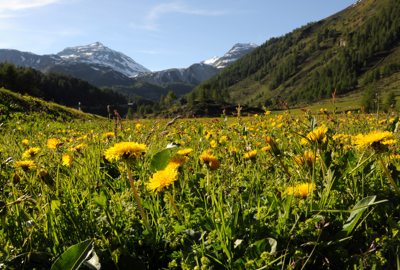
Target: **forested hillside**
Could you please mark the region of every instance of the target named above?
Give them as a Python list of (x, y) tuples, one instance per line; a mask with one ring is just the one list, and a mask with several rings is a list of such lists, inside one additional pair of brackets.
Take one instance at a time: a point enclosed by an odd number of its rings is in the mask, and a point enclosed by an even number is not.
[(318, 22), (311, 23), (279, 38), (273, 38), (225, 70), (217, 76), (207, 81), (195, 89), (194, 94), (197, 98), (207, 96), (230, 102), (261, 106), (262, 105), (273, 106), (282, 100), (294, 104), (310, 102), (331, 96), (335, 88), (337, 95), (344, 94), (374, 83), (379, 89), (379, 81), (400, 71), (400, 58), (398, 53), (400, 40), (400, 0), (363, 0), (332, 16)]
[(77, 108), (80, 102), (81, 108), (88, 112), (94, 112), (98, 113), (100, 109), (106, 113), (106, 105), (116, 105), (127, 104), (126, 97), (111, 91), (101, 90), (84, 81), (63, 75), (55, 74), (44, 74), (31, 68), (15, 67), (13, 64), (5, 64), (0, 64), (0, 87), (6, 88), (15, 92), (41, 98), (48, 101), (51, 101), (68, 106)]

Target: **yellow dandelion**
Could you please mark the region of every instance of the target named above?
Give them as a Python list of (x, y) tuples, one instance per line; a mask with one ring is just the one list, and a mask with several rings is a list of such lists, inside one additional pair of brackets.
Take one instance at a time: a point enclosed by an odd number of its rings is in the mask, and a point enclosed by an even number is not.
[(141, 156), (146, 150), (146, 146), (145, 144), (141, 144), (134, 142), (121, 142), (114, 145), (114, 146), (110, 148), (105, 151), (105, 158), (110, 161), (117, 161), (123, 159), (128, 159), (137, 158)]
[(68, 154), (64, 154), (62, 157), (62, 165), (65, 166), (69, 167), (71, 166), (73, 161), (73, 157), (72, 156)]
[(32, 158), (37, 155), (40, 150), (40, 148), (38, 147), (31, 147), (22, 154), (22, 158), (27, 159)]
[(370, 146), (376, 150), (377, 150), (383, 146), (392, 145), (396, 143), (396, 141), (392, 132), (388, 131), (381, 131), (377, 130), (364, 135), (363, 134), (359, 134), (353, 137), (353, 142), (357, 147), (361, 148), (365, 148)]
[(228, 139), (228, 138), (226, 135), (222, 135), (219, 139), (219, 143), (222, 144), (226, 143)]
[(103, 138), (108, 140), (114, 138), (115, 137), (115, 133), (113, 132), (105, 132), (107, 133), (103, 133)]
[(213, 148), (216, 148), (218, 144), (217, 143), (215, 140), (211, 140), (210, 142), (210, 146)]
[(187, 156), (193, 152), (193, 149), (191, 148), (184, 148), (186, 149), (182, 149), (178, 151), (177, 152), (178, 155)]
[(268, 145), (263, 147), (260, 149), (264, 152), (268, 152), (271, 148), (271, 147), (272, 146)]
[(315, 189), (315, 185), (311, 183), (302, 183), (292, 186), (288, 187), (285, 192), (286, 195), (290, 195), (292, 196), (304, 198), (311, 194)]
[(255, 158), (257, 154), (257, 150), (253, 150), (251, 151), (250, 151), (246, 153), (243, 155), (243, 159), (247, 160), (252, 159), (254, 159)]
[(325, 143), (326, 141), (326, 134), (328, 130), (328, 129), (325, 125), (319, 127), (314, 129), (314, 130), (309, 133), (308, 132), (307, 139), (310, 141), (320, 143)]
[(36, 165), (34, 161), (32, 160), (22, 160), (20, 161), (16, 161), (14, 165), (15, 168), (22, 168), (24, 170), (31, 170), (36, 168)]
[(310, 163), (313, 163), (316, 159), (316, 158), (313, 151), (307, 150), (306, 150), (303, 155), (305, 160), (306, 161)]
[(83, 144), (79, 144), (74, 147), (70, 147), (72, 148), (68, 149), (72, 152), (80, 152), (87, 147), (87, 145), (82, 143)]
[(147, 185), (147, 188), (151, 191), (155, 192), (159, 192), (163, 189), (167, 187), (177, 180), (178, 173), (177, 170), (169, 167), (168, 167), (163, 170), (157, 172), (153, 174), (150, 180)]
[(238, 153), (238, 149), (234, 146), (230, 146), (228, 149), (229, 152), (234, 155)]
[(217, 158), (213, 155), (211, 151), (207, 150), (201, 154), (199, 159), (211, 169), (213, 170), (217, 169), (220, 165), (220, 163)]
[(61, 147), (62, 143), (59, 139), (55, 138), (49, 138), (47, 142), (47, 147), (50, 149), (57, 149), (60, 145)]
[(30, 142), (29, 141), (28, 139), (23, 139), (21, 142), (24, 146), (28, 146)]
[(181, 166), (187, 162), (189, 158), (186, 156), (179, 155), (172, 157), (167, 165), (167, 167), (175, 169), (179, 168)]

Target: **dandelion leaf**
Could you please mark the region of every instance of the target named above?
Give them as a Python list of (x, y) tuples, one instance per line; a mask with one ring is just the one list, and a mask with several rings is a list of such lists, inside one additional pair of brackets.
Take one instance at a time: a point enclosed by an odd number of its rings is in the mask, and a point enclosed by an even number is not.
[(89, 239), (74, 245), (70, 247), (59, 257), (57, 259), (52, 265), (51, 270), (74, 270), (79, 268), (84, 262), (88, 260), (88, 258), (92, 253), (94, 248), (92, 240)]
[(362, 215), (366, 209), (370, 206), (374, 204), (376, 197), (377, 196), (368, 196), (359, 201), (353, 208), (350, 213), (349, 217), (346, 221), (342, 228), (342, 232), (343, 232), (348, 236), (350, 235), (356, 226)]
[(150, 170), (154, 172), (154, 171), (158, 171), (164, 169), (167, 165), (171, 157), (172, 153), (170, 149), (164, 149), (164, 150), (157, 152), (152, 158), (150, 166)]

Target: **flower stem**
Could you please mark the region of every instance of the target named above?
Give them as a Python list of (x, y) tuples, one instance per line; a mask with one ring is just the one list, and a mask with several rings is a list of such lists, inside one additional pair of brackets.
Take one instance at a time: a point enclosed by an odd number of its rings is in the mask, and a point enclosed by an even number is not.
[(400, 191), (399, 187), (398, 187), (389, 171), (384, 162), (381, 155), (379, 155), (379, 160), (382, 167), (389, 181), (389, 183), (395, 190), (398, 195), (400, 195)]
[(140, 196), (136, 187), (134, 181), (131, 170), (130, 170), (127, 165), (128, 176), (131, 188), (133, 192), (134, 198), (138, 208), (143, 221), (148, 231), (151, 231), (151, 228), (148, 222), (147, 216), (141, 202)]

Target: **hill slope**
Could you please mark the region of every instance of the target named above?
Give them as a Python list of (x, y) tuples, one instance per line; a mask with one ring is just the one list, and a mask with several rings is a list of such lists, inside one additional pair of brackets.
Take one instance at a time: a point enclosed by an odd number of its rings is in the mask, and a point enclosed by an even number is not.
[(345, 94), (372, 84), (384, 90), (383, 79), (393, 76), (400, 71), (400, 57), (399, 53), (400, 35), (400, 0), (363, 0), (334, 15), (318, 22), (309, 24), (279, 38), (272, 38), (249, 54), (225, 69), (217, 76), (201, 84), (194, 92), (196, 96), (216, 96), (228, 102), (252, 105), (265, 105), (273, 107), (284, 101), (293, 104), (307, 103), (329, 97), (335, 88), (337, 95)]
[(25, 113), (29, 113), (33, 112), (62, 119), (70, 119), (75, 118), (84, 119), (95, 118), (96, 116), (84, 113), (78, 110), (60, 105), (52, 102), (47, 102), (37, 98), (26, 95), (22, 95), (0, 87), (0, 121), (6, 120), (9, 116), (11, 114), (18, 112)]

